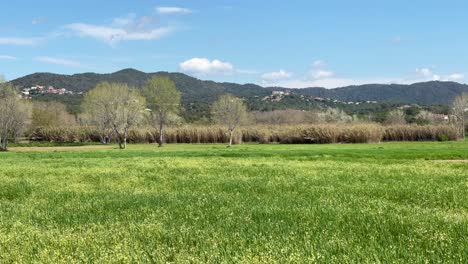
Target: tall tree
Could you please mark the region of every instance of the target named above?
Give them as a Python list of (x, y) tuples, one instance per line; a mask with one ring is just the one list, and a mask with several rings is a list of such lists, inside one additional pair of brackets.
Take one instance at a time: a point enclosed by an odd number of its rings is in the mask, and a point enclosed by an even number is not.
[(148, 80), (143, 90), (143, 93), (146, 98), (150, 112), (149, 114), (152, 125), (159, 129), (159, 147), (163, 146), (164, 140), (164, 129), (170, 122), (170, 117), (178, 113), (180, 105), (181, 94), (177, 89), (174, 82), (169, 77), (155, 76)]
[(228, 94), (222, 96), (213, 104), (212, 109), (212, 117), (215, 122), (222, 125), (226, 126), (228, 130), (229, 136), (229, 143), (228, 147), (232, 146), (234, 132), (236, 128), (240, 125), (246, 120), (247, 116), (247, 108), (241, 99)]
[(85, 116), (87, 116), (90, 123), (112, 130), (118, 141), (120, 149), (125, 149), (127, 146), (128, 130), (137, 125), (142, 119), (146, 105), (145, 98), (140, 95), (135, 89), (131, 89), (125, 84), (104, 82), (99, 84), (85, 95), (82, 107), (84, 111)]
[(15, 139), (22, 133), (24, 128), (26, 127), (30, 112), (30, 108), (28, 104), (22, 100), (16, 88), (9, 84), (2, 83), (4, 84), (0, 84), (0, 151), (8, 151), (8, 143), (10, 139)]
[(455, 115), (456, 122), (459, 126), (462, 137), (465, 139), (466, 129), (466, 121), (465, 123), (467, 112), (468, 114), (468, 93), (462, 93), (461, 95), (457, 96), (454, 100), (452, 104), (452, 113), (454, 117)]

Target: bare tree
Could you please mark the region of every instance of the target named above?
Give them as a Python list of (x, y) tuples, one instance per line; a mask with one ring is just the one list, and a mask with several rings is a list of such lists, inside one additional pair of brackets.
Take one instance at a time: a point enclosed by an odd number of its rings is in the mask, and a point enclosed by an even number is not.
[(452, 104), (452, 113), (455, 118), (455, 122), (458, 124), (462, 136), (464, 140), (465, 139), (466, 121), (465, 123), (466, 117), (466, 115), (468, 111), (468, 93), (462, 93), (461, 95), (457, 96), (454, 100)]
[(148, 103), (150, 123), (159, 129), (159, 146), (162, 147), (164, 142), (164, 127), (170, 124), (171, 118), (175, 116), (179, 110), (181, 94), (177, 89), (173, 81), (169, 77), (155, 76), (148, 80), (143, 90), (143, 93)]
[(22, 133), (24, 128), (26, 127), (28, 118), (30, 113), (30, 108), (28, 104), (22, 100), (18, 93), (16, 88), (9, 84), (0, 84), (0, 151), (8, 151), (8, 143), (10, 139), (15, 139)]
[(215, 122), (219, 124), (225, 125), (228, 129), (229, 135), (229, 147), (231, 147), (233, 140), (233, 136), (235, 129), (245, 121), (247, 117), (247, 109), (245, 105), (242, 100), (238, 98), (231, 95), (223, 95), (213, 104), (212, 109), (212, 117)]
[(403, 111), (399, 109), (395, 109), (397, 110), (390, 111), (384, 123), (384, 124), (389, 125), (401, 125), (406, 124), (405, 114), (404, 111)]
[(104, 82), (97, 85), (97, 87), (90, 91), (85, 96), (82, 107), (85, 115), (91, 124), (96, 124), (102, 129), (110, 129), (116, 137), (118, 141), (120, 149), (126, 149), (127, 145), (128, 133), (130, 128), (137, 125), (142, 119), (146, 103), (144, 98), (134, 89), (130, 89), (126, 84), (116, 83), (110, 83)]

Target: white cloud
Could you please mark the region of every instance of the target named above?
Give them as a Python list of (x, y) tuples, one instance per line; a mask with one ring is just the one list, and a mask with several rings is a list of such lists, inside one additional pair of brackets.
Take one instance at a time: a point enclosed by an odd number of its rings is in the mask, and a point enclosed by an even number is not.
[(0, 55), (0, 60), (16, 60), (17, 58), (13, 56), (7, 55)]
[(31, 23), (33, 25), (38, 25), (44, 23), (48, 22), (47, 21), (47, 18), (42, 16), (40, 17), (34, 18)]
[(455, 74), (452, 74), (448, 76), (448, 80), (455, 81), (460, 81), (464, 79), (465, 78), (464, 74), (457, 73), (453, 73)]
[(312, 64), (313, 67), (316, 68), (321, 68), (325, 66), (326, 66), (326, 62), (322, 60), (315, 60)]
[(284, 70), (280, 70), (275, 72), (270, 72), (262, 74), (261, 78), (265, 81), (269, 82), (270, 81), (275, 81), (287, 79), (292, 77), (294, 75), (290, 72), (288, 72)]
[(432, 70), (429, 68), (416, 68), (415, 72), (425, 77), (428, 77), (432, 75)]
[(65, 66), (69, 67), (82, 68), (87, 68), (80, 63), (75, 61), (57, 58), (56, 58), (44, 56), (42, 57), (37, 57), (36, 60), (42, 62), (48, 63)]
[(90, 37), (107, 42), (113, 44), (118, 43), (122, 41), (141, 40), (151, 40), (158, 39), (166, 35), (172, 31), (171, 28), (165, 27), (155, 28), (150, 30), (144, 31), (132, 31), (122, 28), (106, 26), (100, 26), (88, 24), (80, 23), (76, 23), (66, 26), (70, 29), (75, 32), (79, 35), (83, 37)]
[(9, 45), (28, 46), (33, 46), (38, 44), (43, 40), (40, 38), (26, 38), (6, 37), (2, 37), (4, 38), (0, 38), (0, 45)]
[(314, 79), (324, 79), (329, 78), (334, 76), (334, 72), (330, 71), (322, 70), (316, 70), (318, 71), (313, 71), (312, 74), (311, 74)]
[(216, 59), (211, 61), (206, 58), (193, 58), (183, 62), (179, 64), (180, 71), (187, 73), (203, 75), (216, 74), (232, 74), (235, 70), (234, 66), (230, 63), (221, 61)]
[(134, 14), (130, 14), (126, 16), (113, 19), (113, 23), (110, 25), (98, 25), (83, 23), (75, 23), (64, 26), (81, 37), (90, 37), (112, 44), (116, 44), (123, 41), (152, 40), (159, 39), (173, 31), (172, 27), (166, 27), (156, 26), (153, 18), (148, 16), (138, 17)]
[(180, 7), (157, 7), (156, 10), (158, 13), (163, 14), (188, 14), (193, 12), (189, 9)]
[(415, 71), (418, 76), (419, 77), (414, 78), (420, 82), (431, 81), (438, 81), (442, 79), (443, 78), (439, 75), (434, 73), (432, 68), (427, 68), (416, 68), (416, 70)]
[[(335, 72), (322, 69), (321, 68), (325, 64), (313, 62), (312, 66), (314, 69), (310, 72), (298, 78), (290, 78), (293, 74), (286, 75), (279, 72), (275, 75), (272, 75), (272, 77), (278, 76), (278, 78), (263, 78), (266, 76), (261, 76), (260, 85), (267, 87), (277, 86), (289, 88), (306, 88), (313, 87), (336, 88), (354, 85), (373, 84), (409, 84), (432, 81), (450, 81), (463, 82), (465, 79), (465, 75), (461, 73), (455, 73), (448, 75), (442, 75), (434, 72), (437, 67), (427, 67), (417, 68), (414, 73), (404, 77), (362, 78), (351, 78), (335, 77)], [(282, 76), (288, 78), (279, 78)]]

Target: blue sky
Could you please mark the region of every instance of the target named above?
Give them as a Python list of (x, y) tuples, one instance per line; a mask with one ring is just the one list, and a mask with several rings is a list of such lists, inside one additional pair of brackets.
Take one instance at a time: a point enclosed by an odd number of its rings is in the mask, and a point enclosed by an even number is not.
[(433, 80), (449, 80), (465, 83), (468, 72), (468, 1), (375, 0), (349, 1), (330, 0), (326, 1), (302, 0), (291, 1), (227, 0), (168, 1), (142, 0), (125, 1), (91, 0), (70, 1), (48, 0), (36, 1), (16, 0), (3, 3), (0, 9), (4, 15), (0, 16), (0, 73), (10, 80), (34, 72), (50, 72), (66, 74), (89, 72), (107, 73), (130, 67), (147, 72), (166, 71), (179, 71), (203, 79), (244, 83), (255, 83), (266, 86), (306, 87), (321, 86), (329, 88), (362, 83), (410, 83)]

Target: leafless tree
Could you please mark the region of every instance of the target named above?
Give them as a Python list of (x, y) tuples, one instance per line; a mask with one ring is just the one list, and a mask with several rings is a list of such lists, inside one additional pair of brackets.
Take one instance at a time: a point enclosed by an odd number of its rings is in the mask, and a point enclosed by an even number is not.
[(401, 125), (406, 124), (405, 114), (404, 111), (403, 111), (399, 109), (395, 109), (397, 110), (390, 111), (384, 123), (387, 125)]
[(4, 84), (0, 84), (0, 151), (8, 151), (8, 144), (9, 140), (17, 138), (23, 131), (27, 124), (28, 119), (30, 114), (30, 108), (28, 104), (22, 100), (15, 87), (11, 86), (13, 85), (2, 83)]
[(465, 123), (467, 112), (468, 114), (468, 93), (462, 93), (461, 95), (457, 96), (454, 100), (452, 104), (452, 113), (455, 118), (455, 121), (459, 127), (463, 139), (465, 139), (466, 121)]
[(142, 119), (146, 105), (145, 99), (134, 89), (130, 89), (126, 84), (116, 83), (110, 83), (104, 82), (97, 85), (97, 87), (87, 93), (82, 106), (85, 115), (91, 124), (95, 124), (102, 129), (110, 129), (117, 138), (120, 149), (126, 149), (129, 129), (137, 125)]
[(245, 121), (247, 117), (247, 109), (245, 105), (242, 100), (231, 95), (223, 95), (213, 104), (212, 109), (212, 115), (213, 119), (216, 123), (224, 125), (228, 128), (229, 136), (229, 147), (231, 147), (233, 140), (233, 136), (235, 129)]

